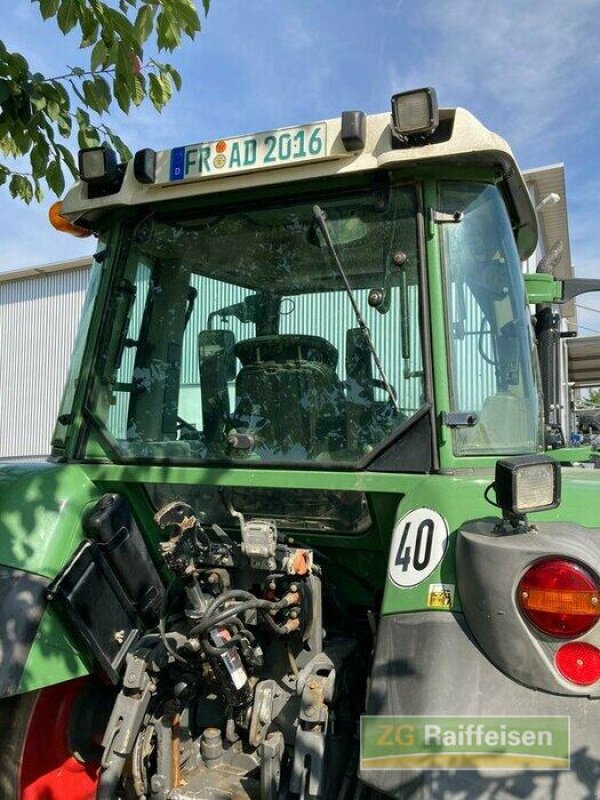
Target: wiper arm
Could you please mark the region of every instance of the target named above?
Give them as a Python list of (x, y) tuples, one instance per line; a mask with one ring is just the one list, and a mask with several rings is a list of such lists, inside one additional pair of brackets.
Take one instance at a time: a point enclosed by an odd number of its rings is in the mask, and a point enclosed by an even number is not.
[(333, 243), (326, 221), (326, 213), (317, 205), (313, 205), (313, 216), (321, 232), (343, 282), (352, 306), (358, 326), (362, 330), (384, 387), (390, 399), (394, 411), (399, 415), (399, 409), (394, 392), (387, 378), (383, 366), (372, 341), (370, 331), (363, 318), (352, 289)]

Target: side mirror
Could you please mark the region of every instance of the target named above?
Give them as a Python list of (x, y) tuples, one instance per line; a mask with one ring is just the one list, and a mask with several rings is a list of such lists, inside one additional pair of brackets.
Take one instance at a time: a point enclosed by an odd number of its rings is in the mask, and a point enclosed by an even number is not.
[(234, 351), (235, 339), (233, 331), (225, 329), (218, 330), (204, 330), (199, 332), (198, 337), (198, 352), (199, 362), (201, 367), (213, 361), (219, 360), (222, 370), (222, 374), (225, 381), (231, 381), (235, 379), (236, 373), (236, 367)]

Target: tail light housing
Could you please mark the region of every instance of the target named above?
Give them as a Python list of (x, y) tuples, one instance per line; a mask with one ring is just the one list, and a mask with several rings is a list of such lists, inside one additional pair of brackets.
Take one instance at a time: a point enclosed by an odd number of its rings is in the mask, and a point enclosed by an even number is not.
[(539, 630), (550, 636), (561, 639), (570, 639), (578, 637), (590, 630), (596, 623), (600, 614), (600, 586), (597, 578), (587, 569), (578, 563), (569, 559), (559, 558), (548, 558), (537, 562), (530, 567), (520, 580), (517, 591), (517, 603), (522, 613), (529, 622)]

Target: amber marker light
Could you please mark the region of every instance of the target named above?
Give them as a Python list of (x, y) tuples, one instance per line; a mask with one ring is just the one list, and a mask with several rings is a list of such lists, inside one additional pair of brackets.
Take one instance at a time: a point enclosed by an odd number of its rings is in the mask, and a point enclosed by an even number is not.
[(53, 203), (49, 210), (49, 219), (51, 224), (57, 231), (70, 234), (79, 238), (84, 238), (90, 236), (92, 232), (86, 228), (75, 224), (71, 222), (61, 214), (62, 208), (62, 201), (58, 201)]

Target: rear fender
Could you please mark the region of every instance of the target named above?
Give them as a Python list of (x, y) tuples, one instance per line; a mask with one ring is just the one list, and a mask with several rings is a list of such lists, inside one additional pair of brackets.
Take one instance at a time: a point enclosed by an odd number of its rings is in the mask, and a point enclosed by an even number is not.
[[(517, 589), (520, 579), (532, 563), (545, 557), (554, 556), (574, 560), (595, 571), (600, 563), (600, 530), (567, 523), (538, 523), (535, 529), (507, 535), (491, 520), (481, 520), (466, 524), (459, 533), (456, 554), (457, 584), (466, 620), (476, 641), (490, 661), (509, 676), (531, 688), (562, 694), (600, 696), (600, 683), (589, 687), (578, 687), (563, 679), (555, 666), (555, 654), (564, 641), (545, 635), (527, 622), (517, 606)], [(600, 625), (596, 624), (592, 629), (578, 639), (600, 648)]]
[(63, 465), (46, 463), (20, 464), (3, 465), (0, 469), (0, 697), (21, 693), (82, 676), (89, 672), (78, 648), (52, 608), (48, 607), (46, 594), (48, 585), (64, 567), (84, 538), (81, 522), (86, 508), (100, 497), (100, 493), (79, 465)]

